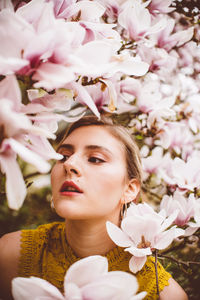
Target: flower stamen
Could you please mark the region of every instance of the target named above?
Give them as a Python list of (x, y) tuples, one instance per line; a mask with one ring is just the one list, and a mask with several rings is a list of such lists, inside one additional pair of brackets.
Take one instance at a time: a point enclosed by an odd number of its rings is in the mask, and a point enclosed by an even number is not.
[(146, 241), (144, 235), (141, 236), (141, 241), (137, 246), (137, 248), (142, 249), (143, 248), (147, 248), (151, 246), (151, 243), (148, 241)]

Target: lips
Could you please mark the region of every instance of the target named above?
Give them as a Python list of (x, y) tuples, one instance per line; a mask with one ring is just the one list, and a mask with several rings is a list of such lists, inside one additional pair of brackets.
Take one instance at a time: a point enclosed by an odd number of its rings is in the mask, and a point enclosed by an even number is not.
[(65, 194), (65, 195), (70, 194), (70, 195), (72, 194), (79, 193), (79, 194), (84, 192), (72, 181), (65, 181), (62, 185), (60, 189), (60, 193)]

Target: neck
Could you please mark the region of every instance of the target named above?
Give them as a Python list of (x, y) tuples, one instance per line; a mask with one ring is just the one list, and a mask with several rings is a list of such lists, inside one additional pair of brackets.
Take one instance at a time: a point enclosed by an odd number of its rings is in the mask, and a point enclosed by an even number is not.
[[(93, 255), (104, 255), (117, 246), (110, 238), (107, 233), (106, 226), (106, 220), (102, 221), (93, 220), (66, 220), (66, 237), (68, 242), (70, 246), (73, 250), (76, 255), (81, 258)], [(119, 219), (114, 222), (113, 220), (110, 221), (119, 226)]]

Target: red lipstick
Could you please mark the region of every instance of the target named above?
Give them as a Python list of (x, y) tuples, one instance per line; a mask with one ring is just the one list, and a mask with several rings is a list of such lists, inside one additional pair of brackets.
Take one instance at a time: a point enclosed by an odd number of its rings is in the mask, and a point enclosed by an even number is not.
[(83, 191), (72, 181), (65, 181), (62, 185), (60, 189), (60, 193), (63, 195), (70, 196), (77, 194), (83, 193)]

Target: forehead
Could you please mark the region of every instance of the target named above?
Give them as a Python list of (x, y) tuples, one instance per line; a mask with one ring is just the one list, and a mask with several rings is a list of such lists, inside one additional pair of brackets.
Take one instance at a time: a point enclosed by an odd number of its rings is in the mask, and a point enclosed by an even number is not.
[(92, 125), (90, 126), (86, 126), (80, 127), (76, 129), (64, 140), (62, 144), (72, 144), (75, 148), (78, 147), (86, 147), (89, 145), (94, 145), (108, 149), (111, 153), (116, 154), (120, 156), (125, 157), (124, 145), (123, 144), (118, 138), (113, 135), (107, 127), (103, 126)]

